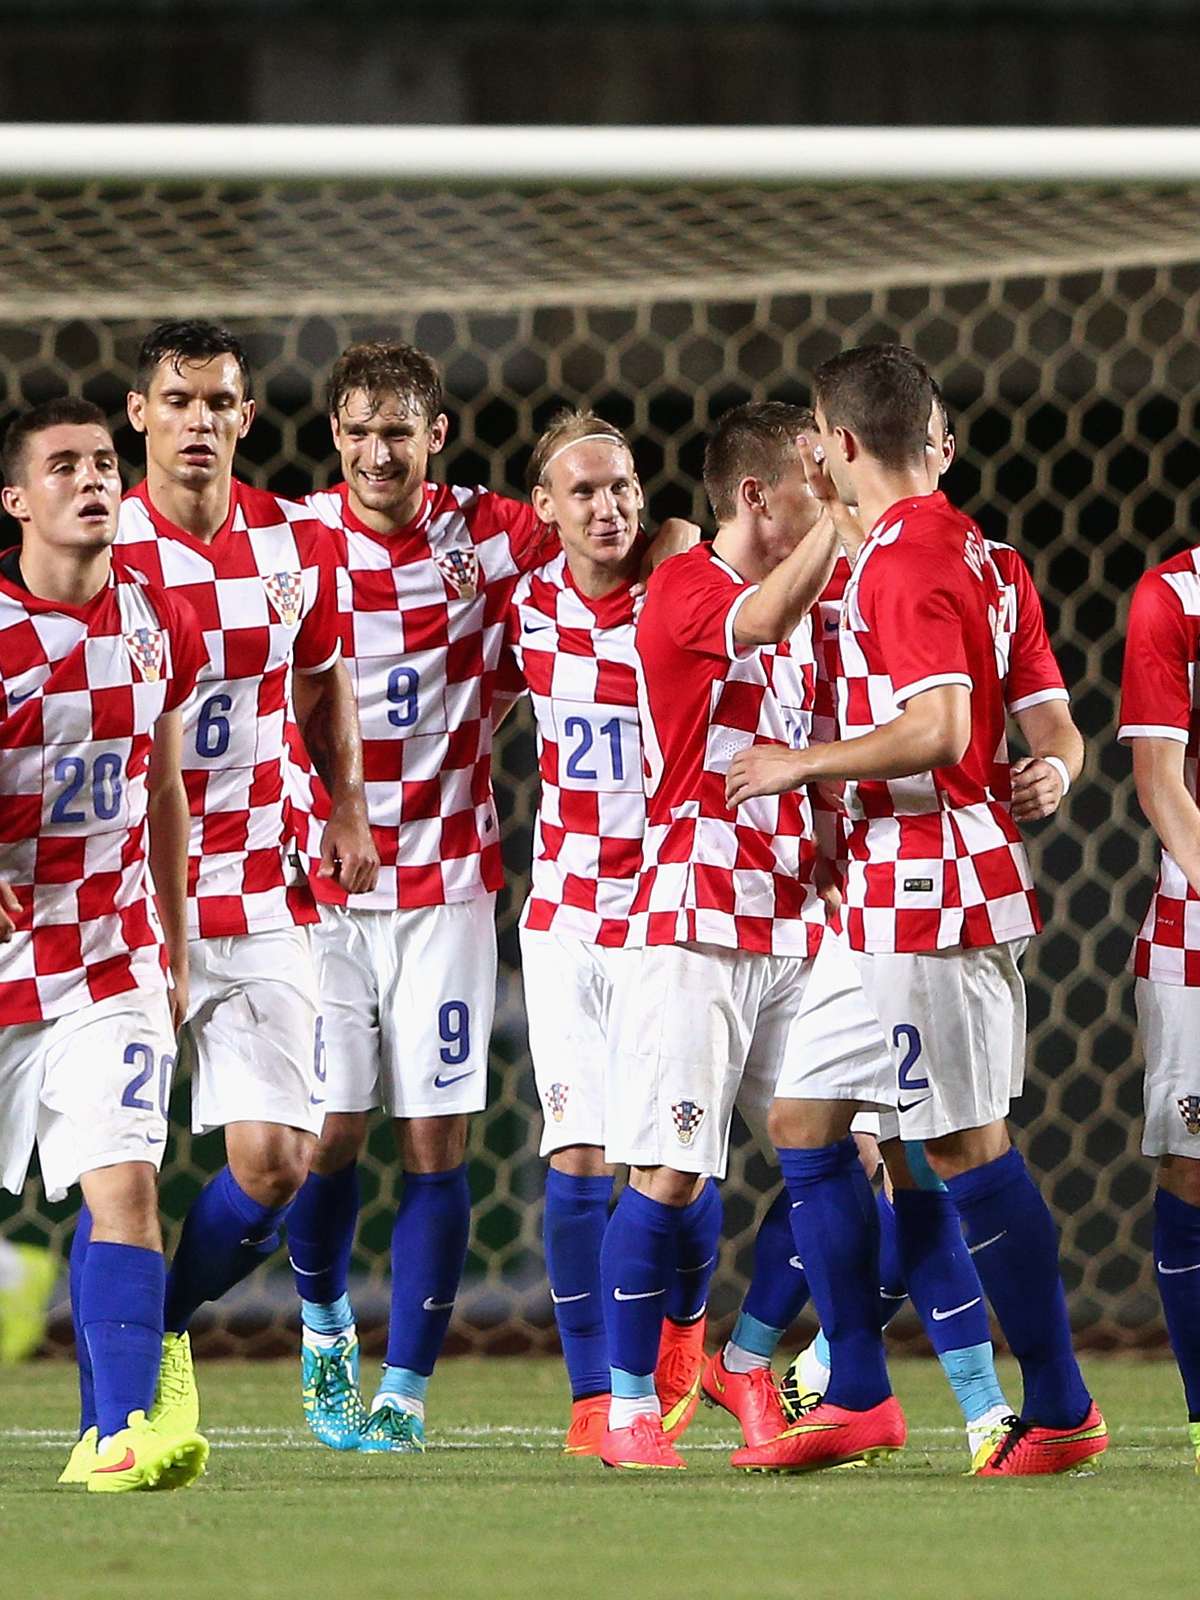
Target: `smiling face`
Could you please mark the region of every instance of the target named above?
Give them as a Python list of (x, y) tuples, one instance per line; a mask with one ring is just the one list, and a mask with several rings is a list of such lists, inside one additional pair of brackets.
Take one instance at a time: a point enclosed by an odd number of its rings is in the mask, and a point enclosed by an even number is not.
[(245, 396), (242, 374), (237, 359), (229, 353), (202, 360), (166, 357), (156, 366), (144, 393), (134, 390), (128, 397), (128, 413), (133, 428), (146, 436), (148, 465), (183, 487), (198, 491), (230, 477), (238, 441), (246, 435), (254, 416), (254, 402)]
[(618, 438), (589, 438), (566, 446), (548, 463), (544, 481), (531, 490), (532, 505), (542, 519), (555, 524), (569, 559), (588, 563), (591, 569), (617, 573), (631, 552), (639, 530), (639, 514), (645, 502), (628, 447)]
[(414, 400), (393, 393), (372, 398), (364, 389), (352, 389), (341, 401), (330, 423), (355, 511), (361, 518), (401, 526), (419, 511), (430, 456), (440, 451), (445, 442), (449, 419), (441, 412), (430, 422)]
[(19, 471), (2, 492), (4, 509), (21, 525), (23, 542), (37, 543), (53, 549), (91, 554), (112, 544), (116, 536), (121, 490), (117, 453), (107, 430), (96, 424), (61, 423), (32, 434), (24, 444)]

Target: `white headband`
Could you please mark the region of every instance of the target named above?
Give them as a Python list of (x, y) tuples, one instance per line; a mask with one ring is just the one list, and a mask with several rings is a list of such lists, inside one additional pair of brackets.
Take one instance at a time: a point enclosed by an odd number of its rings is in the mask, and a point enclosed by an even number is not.
[(577, 437), (557, 448), (547, 459), (543, 467), (543, 473), (562, 453), (578, 444), (594, 440), (605, 440), (622, 448), (629, 452), (629, 447), (627, 443), (621, 436), (610, 433), (594, 432)]

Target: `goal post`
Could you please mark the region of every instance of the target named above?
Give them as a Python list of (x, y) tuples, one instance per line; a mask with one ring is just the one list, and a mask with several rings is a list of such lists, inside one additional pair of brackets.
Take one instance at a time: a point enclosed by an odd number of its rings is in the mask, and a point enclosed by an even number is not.
[[(97, 400), (120, 425), (140, 332), (166, 314), (222, 318), (248, 340), (260, 410), (239, 465), (244, 475), (289, 494), (329, 482), (337, 467), (321, 405), (327, 367), (350, 339), (387, 334), (413, 340), (436, 356), (446, 377), (453, 432), (437, 469), (449, 479), (516, 491), (538, 427), (561, 402), (590, 405), (630, 432), (654, 520), (676, 513), (707, 517), (698, 476), (706, 430), (726, 406), (747, 398), (805, 398), (812, 368), (845, 344), (885, 338), (910, 344), (933, 367), (947, 395), (960, 450), (947, 487), (992, 536), (1010, 539), (1031, 564), (1089, 746), (1088, 767), (1057, 818), (1029, 835), (1049, 925), (1025, 958), (1031, 1019), (1027, 1090), (1015, 1116), (1027, 1156), (1055, 1205), (1076, 1326), (1092, 1341), (1142, 1345), (1163, 1337), (1149, 1256), (1151, 1166), (1139, 1155), (1140, 1065), (1124, 961), (1149, 889), (1154, 849), (1114, 733), (1126, 604), (1139, 574), (1191, 536), (1200, 470), (1194, 397), (1200, 390), (1200, 134), (1167, 130), (779, 129), (97, 128), (32, 125), (7, 129), (0, 147), (0, 371), (4, 412), (67, 390)], [(541, 1263), (538, 1113), (526, 1051), (515, 936), (537, 791), (532, 734), (526, 709), (502, 728), (495, 763), (509, 880), (500, 902), (502, 967), (489, 1110), (474, 1124), (470, 1173), (476, 1205), (470, 1266), (453, 1333), (473, 1349), (553, 1346), (553, 1318)], [(355, 1288), (363, 1326), (376, 1340), (384, 1316), (395, 1171), (386, 1130), (377, 1131), (365, 1160)], [(737, 1140), (724, 1193), (727, 1224), (712, 1309), (721, 1318), (734, 1309), (772, 1173), (746, 1141)], [(283, 1256), (219, 1308), (206, 1336), (218, 1350), (280, 1349), (295, 1311)], [(162, 1195), (171, 1227), (220, 1155), (217, 1136), (191, 1141), (181, 1085)], [(20, 1200), (0, 1199), (0, 1234), (66, 1246), (74, 1206), (46, 1206), (35, 1175)], [(118, 429), (128, 475), (139, 476), (135, 437)]]

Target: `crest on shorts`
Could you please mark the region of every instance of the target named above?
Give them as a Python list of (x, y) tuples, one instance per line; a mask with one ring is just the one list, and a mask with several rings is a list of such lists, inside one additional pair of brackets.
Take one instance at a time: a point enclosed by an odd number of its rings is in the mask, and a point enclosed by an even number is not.
[(456, 547), (434, 554), (435, 565), (443, 577), (457, 592), (460, 599), (471, 599), (475, 597), (478, 589), (479, 569), (478, 556), (474, 547)]
[(562, 1122), (565, 1112), (568, 1098), (569, 1086), (560, 1082), (550, 1084), (547, 1096), (547, 1104), (553, 1118), (557, 1122)]
[(1200, 1095), (1193, 1094), (1180, 1097), (1177, 1101), (1177, 1105), (1187, 1131), (1190, 1135), (1200, 1135)]
[(141, 627), (123, 635), (124, 643), (143, 681), (150, 683), (158, 682), (161, 676), (164, 658), (164, 637), (162, 631)]
[(264, 589), (275, 611), (285, 626), (294, 626), (299, 622), (303, 600), (303, 574), (297, 571), (275, 573), (263, 578)]
[(672, 1118), (678, 1140), (685, 1147), (691, 1146), (707, 1110), (690, 1099), (684, 1099), (673, 1103), (671, 1107)]

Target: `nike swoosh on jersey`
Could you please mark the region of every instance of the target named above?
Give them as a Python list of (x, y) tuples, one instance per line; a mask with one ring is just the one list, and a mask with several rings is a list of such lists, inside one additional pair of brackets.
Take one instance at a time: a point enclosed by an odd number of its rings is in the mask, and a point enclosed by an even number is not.
[(897, 1105), (897, 1110), (902, 1113), (906, 1113), (925, 1103), (931, 1099), (932, 1094), (919, 1097), (909, 1102), (899, 1101)]
[(441, 1089), (446, 1088), (473, 1075), (474, 1069), (470, 1069), (469, 1071), (449, 1077), (443, 1078), (440, 1074), (435, 1076), (434, 1083), (435, 1087)]
[(1002, 1231), (986, 1240), (975, 1245), (969, 1246), (969, 1253), (972, 1255), (981, 1251), (1006, 1236), (1008, 1230), (1000, 1230)]
[(631, 1293), (626, 1293), (617, 1286), (613, 1292), (614, 1299), (618, 1301), (634, 1301), (663, 1295), (666, 1291), (665, 1287), (657, 1290)]
[(1157, 1261), (1157, 1267), (1160, 1272), (1166, 1275), (1175, 1275), (1200, 1270), (1200, 1262), (1189, 1266), (1179, 1267), (1169, 1267), (1160, 1261)]
[(447, 1302), (434, 1302), (431, 1297), (427, 1297), (423, 1303), (423, 1309), (430, 1312), (452, 1309), (455, 1303), (454, 1300)]
[(944, 1321), (980, 1303), (982, 1297), (976, 1297), (958, 1306), (944, 1311), (935, 1306), (932, 1310), (932, 1316), (935, 1321)]
[(565, 1296), (560, 1296), (551, 1289), (551, 1298), (553, 1303), (557, 1305), (577, 1302), (590, 1297), (590, 1291), (585, 1291), (581, 1293)]
[(19, 694), (14, 691), (9, 691), (7, 695), (8, 703), (10, 707), (14, 707), (24, 702), (32, 697), (37, 691), (36, 687)]
[(527, 622), (523, 624), (522, 632), (526, 634), (538, 633), (552, 628), (554, 624), (549, 622), (533, 625)]

